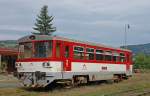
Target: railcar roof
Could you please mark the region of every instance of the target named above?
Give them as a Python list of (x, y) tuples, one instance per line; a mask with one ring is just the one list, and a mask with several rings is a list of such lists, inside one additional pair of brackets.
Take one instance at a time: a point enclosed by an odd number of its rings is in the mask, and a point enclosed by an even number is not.
[(25, 42), (30, 42), (34, 39), (32, 39), (29, 37), (35, 36), (34, 40), (58, 40), (66, 41), (79, 43), (91, 45), (96, 46), (104, 47), (108, 48), (121, 50), (126, 51), (132, 52), (131, 51), (131, 50), (124, 49), (120, 48), (113, 47), (111, 46), (107, 46), (102, 44), (94, 43), (86, 41), (82, 41), (73, 39), (66, 38), (64, 37), (56, 36), (42, 35), (27, 35), (29, 36), (25, 36), (19, 39), (18, 42), (18, 43)]

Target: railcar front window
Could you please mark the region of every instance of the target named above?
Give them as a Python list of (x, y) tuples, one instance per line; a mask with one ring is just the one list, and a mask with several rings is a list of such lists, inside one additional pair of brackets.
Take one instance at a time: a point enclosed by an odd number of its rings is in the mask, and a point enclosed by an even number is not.
[(47, 42), (49, 41), (43, 42), (38, 41), (34, 43), (29, 42), (31, 43), (23, 43), (19, 45), (19, 54), (20, 52), (19, 56), (20, 60), (22, 58), (32, 58), (32, 57), (36, 58), (40, 58), (51, 57), (52, 55), (52, 41)]
[(34, 51), (34, 57), (38, 58), (51, 57), (52, 55), (52, 42), (35, 42), (34, 47), (35, 48)]
[(23, 43), (25, 44), (21, 44), (19, 47), (19, 51), (20, 53), (19, 58), (31, 58), (32, 56), (32, 43)]

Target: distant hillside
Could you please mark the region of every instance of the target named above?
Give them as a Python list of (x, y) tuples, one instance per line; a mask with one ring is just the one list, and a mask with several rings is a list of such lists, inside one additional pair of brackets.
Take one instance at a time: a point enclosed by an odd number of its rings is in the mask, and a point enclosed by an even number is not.
[[(146, 55), (150, 55), (150, 43), (148, 43), (146, 44), (133, 45), (128, 45), (127, 48), (131, 50), (132, 50), (133, 54), (135, 55), (139, 53), (144, 53)], [(120, 47), (123, 48), (123, 46)]]
[(16, 48), (17, 46), (17, 41), (15, 40), (4, 40), (0, 41), (0, 47), (3, 48), (7, 47), (10, 48)]

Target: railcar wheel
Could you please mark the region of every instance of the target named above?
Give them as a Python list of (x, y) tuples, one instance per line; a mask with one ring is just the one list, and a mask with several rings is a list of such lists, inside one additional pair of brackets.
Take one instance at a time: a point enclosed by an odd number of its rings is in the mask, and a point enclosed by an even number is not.
[(114, 75), (114, 82), (117, 83), (121, 82), (123, 79), (122, 75)]
[(111, 80), (106, 80), (106, 83), (109, 84), (113, 84), (115, 82), (112, 78)]
[(89, 79), (88, 80), (88, 76), (74, 76), (72, 80), (72, 86), (75, 87), (80, 85), (81, 84), (87, 84)]

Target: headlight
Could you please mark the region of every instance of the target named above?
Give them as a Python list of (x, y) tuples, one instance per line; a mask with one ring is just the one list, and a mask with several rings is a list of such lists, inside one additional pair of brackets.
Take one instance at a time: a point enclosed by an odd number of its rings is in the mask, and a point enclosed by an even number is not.
[(45, 67), (45, 62), (42, 63), (43, 67)]
[(44, 62), (42, 63), (43, 67), (48, 68), (52, 68), (49, 62)]
[(18, 68), (16, 67), (21, 67), (21, 63), (15, 63), (15, 67)]

